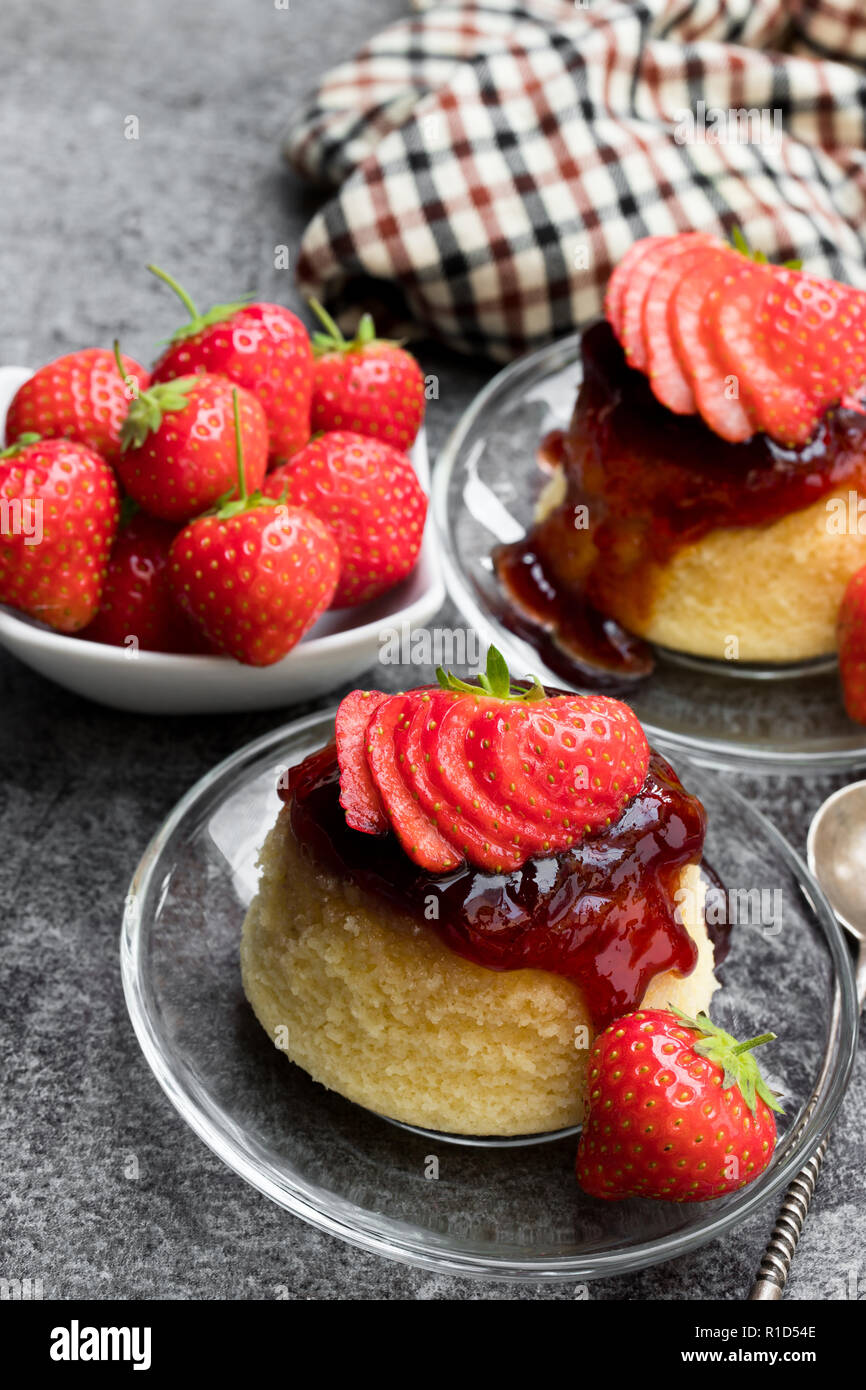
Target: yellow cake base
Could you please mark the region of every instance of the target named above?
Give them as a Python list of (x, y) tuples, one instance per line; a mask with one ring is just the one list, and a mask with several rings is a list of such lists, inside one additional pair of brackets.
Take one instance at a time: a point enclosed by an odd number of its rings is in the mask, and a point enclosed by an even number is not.
[[(244, 923), (241, 952), (244, 989), (256, 1015), (273, 1042), (317, 1081), (370, 1110), (413, 1125), (458, 1134), (500, 1136), (538, 1133), (579, 1123), (583, 1117), (587, 1055), (594, 1034), (580, 988), (564, 978), (538, 970), (494, 972), (462, 959), (442, 943), (435, 932), (349, 884), (321, 871), (295, 841), (286, 806), (266, 841), (260, 857), (261, 884)], [(707, 1008), (715, 988), (712, 948), (704, 926), (699, 871), (686, 868), (680, 886), (688, 889), (682, 913), (700, 952), (697, 967), (687, 978), (671, 972), (656, 977), (641, 1004), (662, 1008), (671, 1002), (690, 1015)]]
[[(601, 610), (639, 637), (679, 652), (729, 661), (788, 663), (831, 655), (837, 650), (836, 627), (839, 606), (849, 578), (866, 563), (866, 536), (851, 525), (840, 535), (837, 520), (850, 512), (848, 487), (771, 523), (757, 526), (718, 528), (676, 552), (667, 563), (650, 565), (642, 572), (640, 585), (623, 585), (619, 577), (606, 578), (597, 568), (593, 574), (593, 593)], [(561, 502), (566, 488), (561, 470), (544, 491), (537, 510), (539, 521)]]

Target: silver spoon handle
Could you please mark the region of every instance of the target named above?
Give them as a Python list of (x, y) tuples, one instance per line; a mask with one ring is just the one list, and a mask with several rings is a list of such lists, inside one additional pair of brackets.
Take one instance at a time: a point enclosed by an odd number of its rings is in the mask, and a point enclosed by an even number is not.
[[(825, 1133), (816, 1151), (791, 1182), (780, 1207), (775, 1225), (760, 1263), (756, 1279), (748, 1296), (748, 1301), (781, 1300), (784, 1289), (829, 1144), (829, 1133)], [(857, 958), (856, 975), (859, 1010), (863, 1009), (866, 996), (866, 943), (861, 942)], [(815, 1107), (820, 1092), (829, 1071), (830, 1059), (828, 1054), (809, 1103), (797, 1129), (798, 1133), (802, 1131)], [(838, 1027), (841, 1003), (837, 987), (831, 1019), (830, 1034), (834, 1035)]]
[(780, 1207), (774, 1228), (761, 1261), (756, 1280), (749, 1294), (749, 1301), (764, 1300), (780, 1300), (782, 1295), (829, 1144), (829, 1133), (824, 1135), (817, 1150), (791, 1182)]

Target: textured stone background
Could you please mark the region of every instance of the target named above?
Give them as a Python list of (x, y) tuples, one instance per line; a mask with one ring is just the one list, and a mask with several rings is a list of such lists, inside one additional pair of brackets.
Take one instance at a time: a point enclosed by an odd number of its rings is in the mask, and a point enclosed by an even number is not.
[[(569, 1286), (488, 1284), (437, 1277), (389, 1263), (320, 1235), (272, 1205), (223, 1167), (178, 1118), (145, 1065), (127, 1020), (119, 979), (117, 945), (121, 904), (139, 853), (179, 796), (219, 758), (290, 716), (288, 709), (250, 717), (155, 720), (113, 713), (74, 698), (0, 654), (0, 891), (3, 937), (0, 971), (3, 1041), (2, 1170), (5, 1204), (0, 1276), (43, 1278), (46, 1297), (258, 1299), (287, 1284), (294, 1298), (572, 1298)], [(3, 195), (0, 206), (0, 361), (30, 363), (119, 334), (126, 350), (145, 359), (178, 318), (164, 292), (141, 269), (148, 259), (170, 267), (206, 305), (246, 290), (292, 303), (291, 276), (273, 269), (273, 246), (296, 244), (314, 200), (281, 166), (277, 146), (288, 115), (318, 71), (351, 53), (373, 28), (401, 14), (404, 0), (292, 0), (288, 14), (265, 0), (41, 0), (5, 0), (0, 11), (0, 141)], [(866, 1075), (861, 1058), (789, 1285), (790, 1298), (841, 1299), (852, 1273), (866, 1293), (863, 1259)], [(768, 1208), (739, 1230), (684, 1261), (591, 1285), (592, 1299), (743, 1298), (774, 1216)], [(736, 779), (793, 841), (802, 846), (810, 814), (836, 782)], [(486, 374), (484, 367), (427, 353), (424, 365), (440, 374), (442, 389), (428, 421), (434, 449)], [(140, 1181), (124, 1180), (124, 1159), (133, 1152), (141, 1163)], [(138, 142), (123, 139), (125, 116), (141, 120)]]

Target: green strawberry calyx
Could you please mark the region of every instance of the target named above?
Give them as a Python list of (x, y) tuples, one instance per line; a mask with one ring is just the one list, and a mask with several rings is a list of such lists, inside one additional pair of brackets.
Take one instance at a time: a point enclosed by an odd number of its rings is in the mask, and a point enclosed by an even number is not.
[(440, 667), (436, 671), (437, 680), (443, 689), (476, 695), (480, 693), (502, 700), (532, 702), (548, 697), (537, 676), (532, 676), (530, 685), (526, 689), (514, 686), (504, 658), (495, 646), (490, 646), (488, 650), (486, 672), (479, 672), (477, 682), (472, 683), (464, 681)]
[(19, 436), (17, 440), (5, 448), (0, 453), (0, 460), (18, 456), (24, 449), (40, 441), (42, 437), (39, 433), (31, 432), (26, 432)]
[(314, 355), (318, 357), (328, 353), (338, 353), (342, 355), (362, 351), (373, 344), (400, 347), (398, 342), (377, 337), (373, 317), (367, 312), (361, 318), (354, 338), (347, 340), (334, 319), (319, 301), (313, 298), (309, 300), (310, 307), (322, 324), (325, 331), (318, 331), (313, 334), (311, 340)]
[[(165, 414), (182, 410), (188, 405), (188, 393), (200, 379), (196, 375), (190, 375), (154, 385), (144, 391), (140, 391), (132, 401), (120, 431), (121, 451), (141, 447), (151, 433), (155, 433), (161, 426)], [(119, 344), (115, 339), (114, 356), (122, 378), (126, 382), (127, 374), (122, 362)]]
[[(769, 264), (767, 255), (759, 250), (752, 250), (744, 234), (738, 226), (733, 226), (731, 233), (731, 241), (734, 249), (751, 261), (757, 264), (764, 265)], [(794, 270), (800, 270), (802, 266), (802, 259), (792, 259), (782, 263), (782, 268)]]
[(707, 1014), (701, 1011), (694, 1020), (670, 1004), (670, 1010), (684, 1026), (701, 1034), (700, 1040), (692, 1044), (692, 1050), (723, 1069), (722, 1089), (738, 1088), (752, 1114), (756, 1112), (757, 1096), (772, 1110), (783, 1114), (783, 1108), (764, 1080), (752, 1050), (775, 1039), (776, 1035), (770, 1031), (740, 1043), (731, 1035), (712, 1023)]
[(169, 274), (153, 264), (147, 264), (146, 269), (171, 288), (180, 300), (190, 316), (189, 322), (178, 329), (167, 339), (162, 341), (173, 345), (195, 336), (203, 330), (215, 324), (223, 322), (248, 306), (254, 296), (248, 295), (233, 302), (215, 305), (205, 313), (200, 313), (191, 298), (181, 285)]
[(278, 507), (284, 504), (286, 499), (286, 490), (277, 498), (267, 497), (258, 489), (250, 495), (247, 485), (244, 462), (240, 420), (239, 401), (237, 388), (232, 389), (235, 444), (238, 474), (237, 489), (233, 489), (218, 499), (214, 508), (204, 514), (224, 521), (257, 508), (266, 507)]

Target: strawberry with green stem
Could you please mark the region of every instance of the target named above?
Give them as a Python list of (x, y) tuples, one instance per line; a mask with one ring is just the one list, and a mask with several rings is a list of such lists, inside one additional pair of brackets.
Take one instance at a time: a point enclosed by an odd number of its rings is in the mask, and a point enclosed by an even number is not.
[(609, 1200), (640, 1196), (682, 1202), (701, 1201), (724, 1196), (755, 1180), (770, 1164), (776, 1143), (775, 1113), (783, 1108), (762, 1077), (753, 1051), (776, 1037), (768, 1032), (741, 1043), (702, 1013), (693, 1019), (675, 1010), (639, 1010), (616, 1019), (595, 1040), (588, 1061), (589, 1111), (583, 1126), (576, 1163), (577, 1181), (589, 1195)]
[(91, 348), (67, 354), (40, 368), (18, 389), (9, 406), (6, 422), (6, 440), (10, 445), (26, 434), (35, 433), (44, 438), (69, 438), (85, 445), (113, 464), (121, 451), (120, 430), (131, 400), (150, 384), (147, 370), (131, 357), (122, 357), (119, 377), (114, 355), (110, 350)]
[[(255, 396), (220, 376), (200, 374), (155, 383), (132, 402), (121, 430), (122, 451), (115, 465), (125, 490), (150, 516), (182, 524), (211, 506), (234, 485), (236, 469), (233, 418), (233, 390), (238, 389), (238, 407), (248, 479), (255, 488), (264, 480), (268, 455), (268, 428), (264, 410)], [(119, 370), (121, 362), (118, 345), (114, 344)]]
[(340, 558), (337, 544), (329, 528), (308, 510), (288, 505), (282, 497), (266, 498), (259, 491), (249, 492), (244, 459), (239, 388), (234, 388), (234, 423), (238, 494), (222, 499), (214, 511), (187, 524), (173, 540), (170, 555), (171, 584), (178, 603), (202, 630), (210, 643), (248, 665), (265, 666), (281, 660), (330, 604), (339, 576)]
[(277, 461), (289, 458), (308, 442), (311, 433), (310, 416), (313, 374), (313, 357), (307, 332), (301, 320), (283, 305), (243, 300), (217, 305), (202, 315), (180, 283), (164, 271), (150, 264), (147, 268), (174, 291), (189, 314), (189, 322), (172, 334), (169, 344), (153, 368), (153, 382), (164, 382), (198, 372), (221, 376), (253, 393), (263, 407), (268, 423), (270, 456)]
[(332, 317), (317, 300), (310, 300), (311, 307), (325, 328), (313, 335), (314, 370), (312, 404), (312, 428), (314, 432), (344, 430), (381, 439), (406, 452), (417, 438), (425, 410), (425, 380), (416, 359), (397, 343), (377, 338), (372, 317), (367, 313), (361, 318), (355, 338), (347, 340)]

